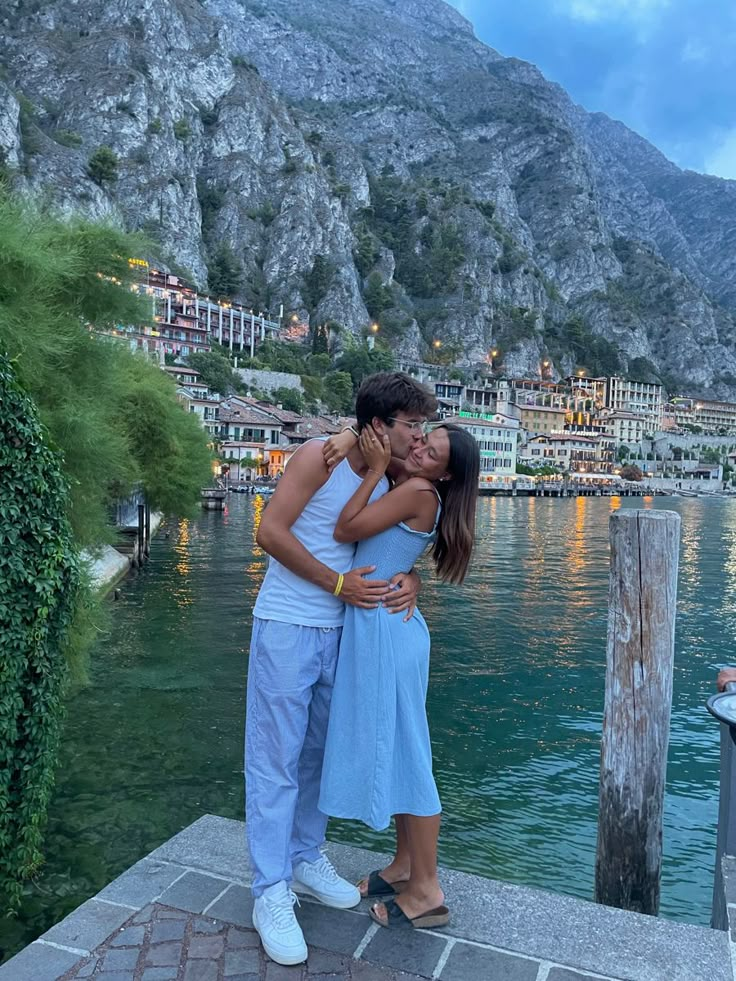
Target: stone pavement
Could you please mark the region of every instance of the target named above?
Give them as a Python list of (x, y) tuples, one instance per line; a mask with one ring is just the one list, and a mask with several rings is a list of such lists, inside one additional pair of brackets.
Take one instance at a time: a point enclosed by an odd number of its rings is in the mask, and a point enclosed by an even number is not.
[[(729, 934), (615, 910), (578, 900), (443, 869), (442, 881), (454, 918), (449, 927), (441, 931), (385, 930), (370, 921), (365, 900), (357, 910), (335, 911), (304, 898), (296, 911), (310, 949), (308, 964), (285, 969), (266, 958), (251, 927), (252, 905), (242, 823), (206, 815), (147, 856), (0, 968), (0, 981), (68, 981), (91, 978), (107, 981), (347, 981), (586, 981), (734, 981)], [(326, 850), (340, 871), (353, 880), (382, 864), (382, 855), (331, 843)]]

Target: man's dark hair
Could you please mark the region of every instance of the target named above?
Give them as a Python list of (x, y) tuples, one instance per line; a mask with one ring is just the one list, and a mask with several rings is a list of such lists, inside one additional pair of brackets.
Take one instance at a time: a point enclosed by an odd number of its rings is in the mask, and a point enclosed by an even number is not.
[(367, 377), (361, 385), (356, 398), (356, 418), (360, 429), (376, 417), (390, 426), (389, 418), (399, 412), (429, 417), (435, 414), (437, 407), (436, 399), (427, 388), (408, 375), (401, 372), (382, 372)]

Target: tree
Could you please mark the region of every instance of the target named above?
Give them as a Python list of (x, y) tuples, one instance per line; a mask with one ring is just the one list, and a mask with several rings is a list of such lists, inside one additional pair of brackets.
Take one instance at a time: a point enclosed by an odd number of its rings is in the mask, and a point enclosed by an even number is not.
[[(141, 483), (168, 512), (192, 513), (199, 504), (199, 486), (210, 479), (209, 455), (205, 433), (195, 417), (182, 411), (172, 380), (153, 363), (100, 333), (119, 329), (121, 325), (146, 323), (150, 316), (150, 306), (129, 288), (134, 276), (126, 257), (147, 254), (149, 244), (114, 228), (74, 218), (66, 221), (17, 198), (0, 197), (0, 351), (12, 358), (18, 381), (36, 403), (52, 443), (63, 452), (65, 475), (70, 485), (69, 515), (77, 544), (95, 546), (113, 537), (108, 518), (109, 504)], [(153, 407), (136, 419), (129, 409), (132, 400)], [(150, 433), (140, 432), (141, 424), (150, 425)]]
[(616, 454), (616, 458), (618, 462), (622, 462), (627, 459), (630, 455), (630, 451), (628, 446), (622, 443), (617, 449)]
[(223, 243), (217, 249), (211, 257), (208, 263), (208, 285), (211, 292), (219, 296), (234, 297), (241, 292), (243, 284), (243, 269), (229, 244)]
[(326, 294), (335, 269), (323, 254), (316, 254), (311, 270), (305, 275), (303, 297), (310, 314), (314, 313)]
[(307, 366), (310, 374), (318, 377), (322, 377), (331, 369), (331, 361), (329, 355), (325, 353), (312, 354), (307, 357)]
[(301, 392), (297, 389), (285, 387), (280, 387), (270, 392), (270, 398), (274, 404), (280, 404), (287, 410), (299, 413), (303, 413), (304, 409), (304, 400)]
[(641, 470), (638, 466), (631, 464), (627, 464), (621, 468), (620, 475), (622, 479), (632, 481), (641, 481), (643, 477), (643, 474)]
[(187, 357), (187, 365), (199, 373), (205, 385), (212, 391), (226, 397), (241, 389), (242, 385), (240, 378), (234, 371), (228, 358), (222, 353), (215, 351), (208, 352), (195, 352)]
[(89, 177), (96, 183), (101, 186), (106, 182), (110, 183), (116, 181), (118, 176), (118, 167), (119, 159), (117, 155), (109, 146), (103, 145), (92, 153), (88, 161), (87, 170)]
[(365, 377), (374, 373), (384, 371), (391, 371), (395, 369), (395, 362), (393, 356), (390, 352), (377, 348), (370, 352), (365, 345), (356, 346), (345, 351), (336, 363), (336, 370), (348, 372), (352, 379), (354, 388), (356, 392)]
[(330, 412), (345, 414), (352, 413), (354, 402), (353, 382), (350, 374), (343, 371), (334, 371), (326, 374), (323, 385), (324, 400)]
[(364, 302), (370, 316), (375, 319), (379, 317), (384, 310), (390, 308), (393, 304), (393, 297), (390, 287), (384, 285), (380, 273), (374, 272), (369, 275), (363, 296)]
[(701, 452), (701, 461), (710, 465), (718, 465), (721, 461), (721, 453), (717, 447), (705, 446)]

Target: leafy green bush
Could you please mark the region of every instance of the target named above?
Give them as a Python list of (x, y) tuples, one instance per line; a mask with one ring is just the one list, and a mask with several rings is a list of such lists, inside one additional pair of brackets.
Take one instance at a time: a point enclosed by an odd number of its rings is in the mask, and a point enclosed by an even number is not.
[(525, 255), (513, 244), (505, 241), (503, 247), (502, 253), (498, 260), (498, 270), (502, 275), (506, 275), (515, 271), (522, 265), (525, 260)]
[(477, 210), (485, 217), (490, 220), (494, 218), (496, 206), (494, 202), (477, 200), (474, 203)]
[(29, 157), (41, 153), (42, 145), (41, 132), (37, 123), (36, 108), (30, 100), (21, 93), (17, 93), (17, 97), (20, 107), (19, 120), (21, 135), (21, 145), (24, 153)]
[(52, 790), (59, 737), (66, 666), (64, 653), (79, 583), (78, 561), (67, 516), (67, 485), (61, 471), (59, 454), (50, 449), (34, 403), (19, 387), (8, 359), (0, 354), (0, 471), (4, 474), (0, 487), (0, 633), (3, 641), (2, 670), (0, 674), (0, 895), (12, 908), (19, 903), (22, 880), (32, 875), (42, 862), (41, 845), (48, 804)]
[(116, 181), (118, 176), (118, 167), (119, 159), (113, 150), (106, 145), (102, 145), (89, 157), (87, 168), (87, 172), (90, 178), (96, 183), (101, 186), (106, 182), (110, 183)]
[(175, 121), (173, 128), (174, 135), (177, 140), (184, 142), (191, 136), (191, 129), (186, 119), (182, 118)]
[(52, 135), (54, 140), (59, 144), (67, 147), (74, 148), (80, 147), (83, 141), (81, 135), (74, 131), (63, 129), (57, 129)]
[(160, 118), (156, 117), (148, 123), (148, 133), (151, 134), (156, 135), (161, 133), (163, 128), (163, 124)]
[(254, 220), (262, 222), (264, 226), (269, 227), (277, 215), (278, 212), (272, 201), (268, 200), (258, 208), (248, 211), (248, 217)]

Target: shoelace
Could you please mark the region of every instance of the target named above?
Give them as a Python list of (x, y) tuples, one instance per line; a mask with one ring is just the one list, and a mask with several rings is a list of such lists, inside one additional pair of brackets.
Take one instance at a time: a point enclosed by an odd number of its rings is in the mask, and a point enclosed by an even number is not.
[(286, 897), (280, 900), (276, 900), (266, 896), (266, 901), (269, 911), (278, 930), (282, 930), (290, 928), (293, 924), (294, 917), (293, 908), (294, 905), (301, 906), (299, 899), (293, 891), (288, 890)]
[(329, 860), (326, 855), (322, 855), (316, 864), (316, 869), (323, 877), (332, 882), (338, 882), (339, 876)]

